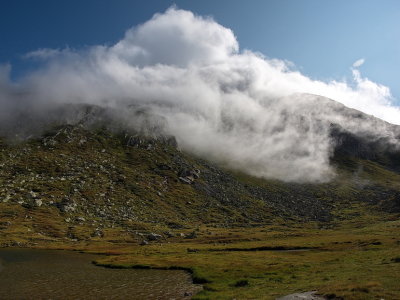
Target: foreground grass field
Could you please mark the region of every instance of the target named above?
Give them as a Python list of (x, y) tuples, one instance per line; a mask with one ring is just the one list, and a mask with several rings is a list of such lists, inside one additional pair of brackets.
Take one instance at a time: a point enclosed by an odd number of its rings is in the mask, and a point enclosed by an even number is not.
[[(329, 223), (275, 221), (268, 225), (255, 224), (246, 226), (225, 228), (220, 226), (200, 225), (194, 228), (187, 227), (170, 231), (167, 235), (146, 245), (139, 245), (141, 235), (130, 235), (118, 228), (111, 228), (104, 231), (104, 236), (85, 240), (78, 237), (86, 235), (86, 228), (77, 226), (74, 233), (77, 239), (50, 238), (32, 230), (27, 231), (23, 221), (14, 219), (17, 212), (7, 218), (21, 225), (11, 226), (0, 235), (0, 243), (12, 236), (16, 246), (51, 249), (64, 249), (103, 254), (95, 263), (105, 267), (132, 268), (180, 268), (192, 272), (194, 282), (203, 284), (205, 290), (194, 296), (194, 299), (271, 299), (296, 292), (316, 290), (329, 297), (341, 297), (345, 299), (400, 299), (400, 239), (399, 235), (400, 223), (399, 215), (380, 213), (369, 206), (355, 203), (348, 211), (341, 210), (343, 220)], [(41, 222), (49, 222), (47, 216), (38, 212), (31, 217), (36, 218), (37, 230), (41, 228)], [(2, 220), (7, 220), (6, 208), (2, 212)], [(165, 228), (160, 227), (156, 232), (162, 233)], [(52, 225), (56, 229), (56, 219)]]
[(118, 255), (107, 256), (96, 262), (105, 266), (122, 267), (140, 267), (146, 266), (158, 268), (187, 268), (193, 271), (194, 280), (204, 284), (204, 291), (194, 297), (197, 299), (270, 299), (300, 291), (318, 290), (322, 294), (350, 299), (400, 299), (400, 286), (398, 281), (400, 273), (400, 240), (398, 236), (400, 221), (391, 221), (387, 220), (375, 225), (359, 224), (359, 228), (344, 225), (339, 228), (319, 230), (310, 224), (305, 228), (296, 228), (285, 226), (226, 230), (205, 228), (199, 228), (199, 239), (172, 242), (139, 247), (114, 249)]
[[(195, 229), (194, 238), (174, 237), (153, 242), (143, 246), (118, 240), (118, 232), (109, 231), (105, 237), (96, 241), (64, 244), (60, 242), (39, 243), (36, 247), (66, 249), (103, 254), (102, 258), (94, 262), (100, 266), (123, 268), (176, 268), (185, 269), (193, 273), (194, 282), (203, 284), (205, 290), (194, 296), (194, 299), (271, 299), (296, 292), (316, 290), (329, 298), (340, 297), (347, 299), (400, 299), (400, 238), (398, 234), (400, 227), (399, 216), (375, 215), (365, 214), (338, 224), (323, 225), (315, 223), (296, 224), (285, 223), (255, 227), (221, 228), (201, 226)], [(180, 231), (188, 236), (193, 229)]]

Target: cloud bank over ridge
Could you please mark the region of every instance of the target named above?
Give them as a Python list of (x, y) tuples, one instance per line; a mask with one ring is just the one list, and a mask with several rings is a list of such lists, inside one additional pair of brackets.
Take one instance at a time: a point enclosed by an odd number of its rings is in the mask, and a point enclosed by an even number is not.
[(176, 137), (180, 146), (184, 149), (254, 175), (290, 181), (327, 181), (334, 173), (328, 161), (333, 147), (329, 135), (329, 122), (334, 121), (350, 131), (364, 130), (369, 131), (378, 130), (363, 120), (355, 121), (340, 114), (344, 107), (328, 102), (324, 98), (310, 95), (314, 94), (334, 99), (349, 107), (354, 108), (396, 124), (400, 124), (400, 109), (391, 104), (393, 100), (388, 88), (362, 77), (358, 69), (365, 60), (358, 60), (352, 67), (353, 82), (314, 80), (302, 74), (285, 61), (267, 58), (260, 54), (245, 50), (241, 52), (233, 32), (217, 23), (211, 18), (197, 16), (190, 12), (172, 7), (163, 13), (154, 15), (152, 19), (127, 31), (123, 39), (110, 46), (94, 46), (84, 49), (40, 49), (27, 54), (26, 59), (42, 60), (42, 66), (17, 82), (10, 82), (8, 76), (10, 66), (0, 67), (0, 126), (15, 121), (21, 112), (27, 112), (35, 117), (45, 116), (50, 108), (69, 103), (84, 103), (97, 105), (119, 111), (119, 116), (134, 127), (138, 125), (133, 112), (136, 108), (144, 109), (163, 123), (163, 131)]

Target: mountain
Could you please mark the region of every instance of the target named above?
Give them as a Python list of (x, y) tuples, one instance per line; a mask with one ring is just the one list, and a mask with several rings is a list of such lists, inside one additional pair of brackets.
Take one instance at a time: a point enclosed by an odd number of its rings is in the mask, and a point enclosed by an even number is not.
[[(305, 112), (322, 123), (329, 122), (330, 136), (334, 144), (329, 163), (335, 168), (336, 175), (331, 181), (320, 183), (300, 183), (253, 177), (240, 170), (233, 171), (224, 166), (181, 150), (174, 137), (165, 135), (157, 128), (134, 130), (124, 130), (118, 122), (113, 122), (112, 113), (103, 108), (86, 105), (63, 107), (61, 121), (48, 120), (29, 130), (38, 133), (27, 138), (27, 134), (18, 133), (19, 141), (2, 138), (0, 146), (0, 184), (1, 214), (2, 222), (2, 244), (13, 244), (17, 239), (21, 243), (35, 243), (40, 232), (40, 239), (51, 240), (63, 239), (86, 240), (101, 237), (106, 229), (115, 228), (128, 232), (144, 229), (153, 230), (157, 228), (190, 228), (203, 224), (212, 224), (216, 226), (271, 224), (279, 220), (299, 222), (313, 221), (331, 223), (345, 218), (343, 213), (354, 203), (367, 203), (373, 209), (388, 213), (400, 213), (400, 153), (397, 143), (400, 131), (398, 127), (346, 107), (329, 99), (305, 95), (306, 106), (289, 116), (298, 119), (300, 131), (304, 123)], [(347, 127), (334, 121), (340, 119), (350, 120)], [(365, 123), (363, 128), (356, 128), (353, 124)], [(136, 111), (136, 115), (142, 115), (146, 112)], [(141, 241), (134, 234), (133, 240)], [(374, 127), (373, 131), (363, 130)]]
[[(264, 131), (279, 137), (287, 147), (274, 154), (281, 163), (292, 158), (298, 160), (296, 164), (287, 163), (286, 172), (271, 172), (269, 176), (256, 176), (256, 165), (230, 161), (234, 155), (247, 149), (250, 139), (237, 140), (239, 152), (226, 152), (227, 156), (207, 155), (207, 151), (196, 152), (166, 130), (168, 121), (148, 107), (126, 106), (124, 110), (88, 105), (59, 106), (41, 114), (20, 113), (17, 118), (1, 127), (0, 152), (0, 246), (76, 250), (104, 255), (94, 261), (96, 265), (115, 268), (141, 268), (182, 269), (190, 272), (194, 282), (203, 284), (204, 289), (193, 299), (272, 299), (292, 293), (317, 290), (327, 299), (396, 299), (400, 293), (398, 286), (399, 259), (400, 173), (399, 127), (346, 107), (329, 99), (313, 95), (296, 95), (297, 106), (285, 105), (276, 111), (277, 115)], [(229, 134), (238, 130), (237, 126), (246, 126), (245, 134), (257, 129), (247, 120), (239, 120), (237, 124), (226, 118), (220, 130), (226, 130)], [(319, 178), (319, 166), (321, 162), (327, 165), (332, 176)], [(280, 175), (292, 173), (297, 175), (286, 179)], [(293, 103), (293, 98), (280, 101)]]

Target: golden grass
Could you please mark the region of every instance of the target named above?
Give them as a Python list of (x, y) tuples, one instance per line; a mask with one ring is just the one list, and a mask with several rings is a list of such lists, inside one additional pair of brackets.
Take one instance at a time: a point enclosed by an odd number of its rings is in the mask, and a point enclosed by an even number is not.
[[(123, 246), (117, 247), (115, 256), (105, 256), (96, 263), (116, 267), (127, 267), (180, 268), (192, 270), (195, 279), (205, 282), (203, 291), (194, 298), (199, 299), (274, 299), (279, 296), (302, 291), (317, 290), (324, 294), (332, 294), (349, 299), (400, 299), (400, 287), (398, 280), (400, 264), (394, 260), (400, 254), (400, 241), (398, 237), (400, 221), (382, 221), (374, 225), (366, 225), (357, 229), (349, 229), (347, 225), (335, 229), (318, 230), (311, 223), (305, 228), (273, 227), (225, 229), (201, 228), (199, 237), (195, 240), (181, 240), (144, 246)], [(224, 251), (224, 249), (235, 248), (247, 249), (272, 246), (297, 247), (315, 247), (316, 249), (300, 251)], [(237, 286), (237, 282), (245, 282), (242, 286)]]
[[(6, 244), (13, 240), (13, 246), (19, 245), (31, 247), (51, 249), (66, 249), (105, 254), (95, 263), (111, 267), (181, 268), (192, 271), (195, 281), (204, 283), (204, 291), (195, 296), (195, 299), (273, 299), (279, 296), (302, 291), (317, 290), (324, 294), (332, 294), (349, 299), (400, 299), (400, 287), (398, 280), (400, 273), (400, 238), (398, 234), (400, 227), (400, 216), (375, 212), (373, 214), (368, 206), (360, 204), (342, 211), (346, 221), (331, 223), (301, 223), (277, 221), (275, 225), (254, 226), (226, 228), (205, 225), (173, 231), (174, 237), (153, 242), (145, 246), (138, 246), (140, 239), (119, 227), (104, 229), (104, 237), (89, 237), (93, 229), (85, 225), (75, 225), (71, 230), (75, 240), (65, 238), (62, 233), (67, 230), (63, 218), (56, 209), (44, 208), (30, 210), (30, 215), (27, 219), (24, 208), (12, 204), (2, 203), (0, 213), (3, 226), (0, 236), (0, 243)], [(135, 227), (161, 232), (166, 229), (160, 226), (141, 224), (130, 224)], [(251, 251), (258, 248), (268, 248), (278, 247), (286, 249), (311, 248), (306, 250), (286, 251)], [(189, 239), (178, 236), (178, 232), (188, 234), (196, 229), (197, 238)], [(354, 211), (358, 211), (358, 217), (349, 218)], [(3, 225), (9, 221), (11, 225)]]

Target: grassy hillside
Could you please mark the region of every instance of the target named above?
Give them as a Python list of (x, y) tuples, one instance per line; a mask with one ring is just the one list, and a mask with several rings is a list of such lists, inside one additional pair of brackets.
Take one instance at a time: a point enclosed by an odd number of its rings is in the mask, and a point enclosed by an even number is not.
[(146, 266), (166, 268), (177, 267), (191, 270), (198, 281), (204, 283), (205, 290), (195, 297), (206, 298), (269, 299), (296, 291), (317, 289), (321, 292), (351, 299), (400, 298), (396, 276), (400, 270), (399, 258), (398, 221), (400, 210), (400, 174), (379, 162), (339, 152), (331, 159), (338, 175), (332, 182), (321, 184), (299, 184), (256, 178), (229, 170), (180, 151), (173, 138), (144, 136), (125, 133), (114, 133), (101, 128), (88, 130), (80, 126), (62, 126), (49, 131), (42, 137), (18, 143), (0, 142), (0, 245), (5, 246), (19, 246), (75, 249), (116, 255), (107, 257), (97, 263), (109, 266)]

